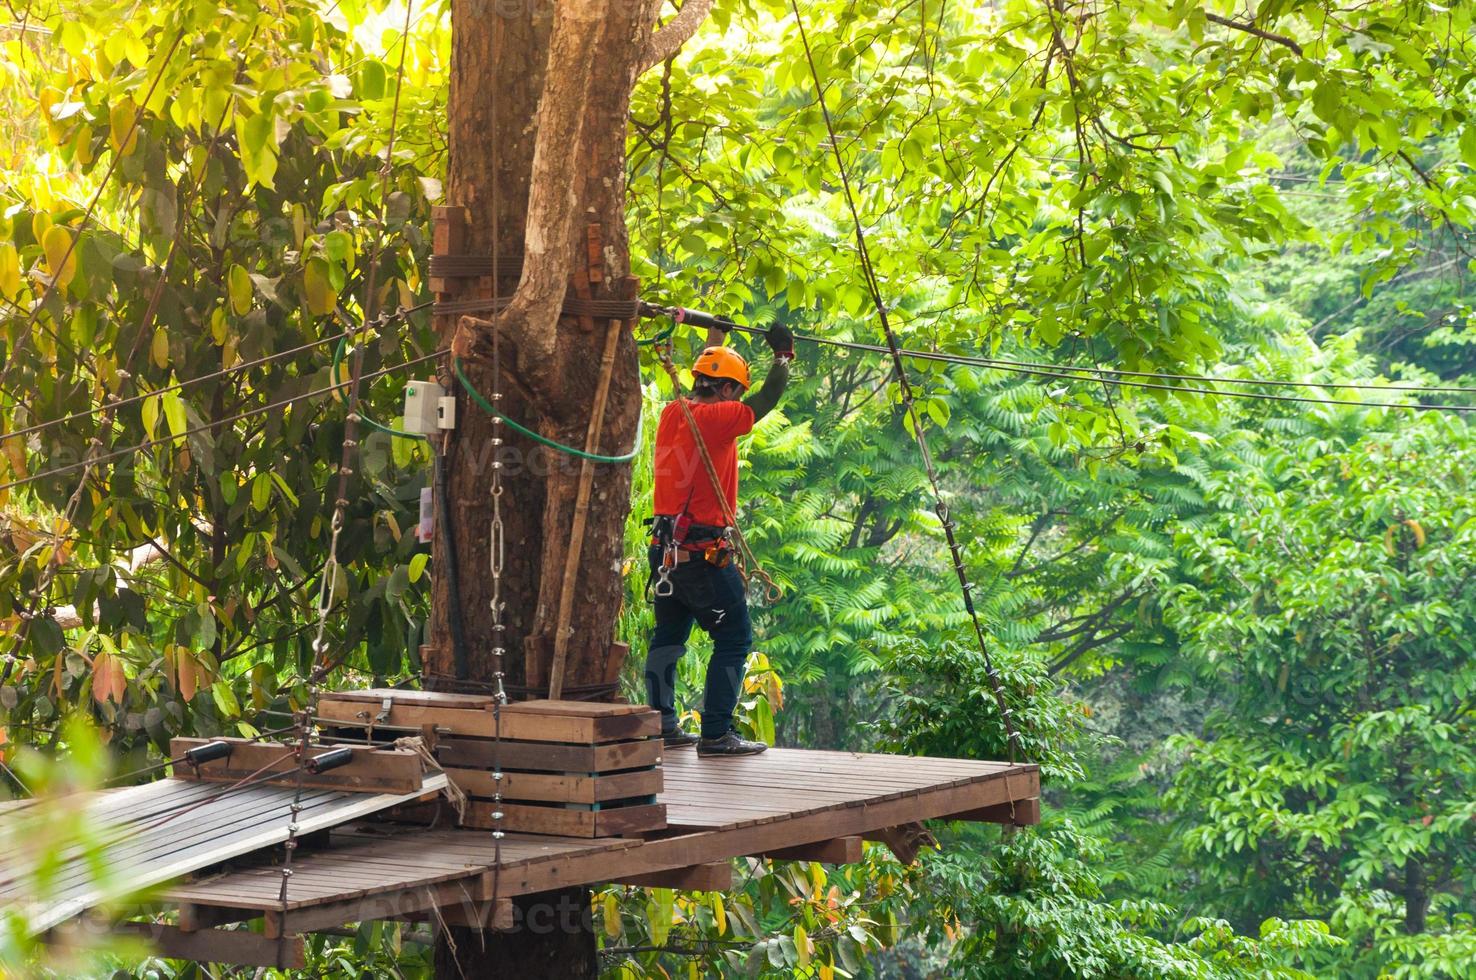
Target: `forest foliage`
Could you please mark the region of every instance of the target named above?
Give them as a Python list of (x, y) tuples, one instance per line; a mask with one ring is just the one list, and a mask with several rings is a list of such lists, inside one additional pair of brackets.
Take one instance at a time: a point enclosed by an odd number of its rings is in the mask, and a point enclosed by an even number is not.
[[(1471, 7), (1430, 3), (1068, 3), (817, 2), (794, 9), (775, 0), (717, 0), (704, 31), (635, 91), (628, 170), (633, 261), (648, 296), (833, 339), (880, 342), (833, 151), (838, 147), (891, 315), (908, 347), (996, 359), (990, 366), (908, 363), (1013, 710), (1047, 783), (1043, 826), (1028, 831), (939, 827), (943, 848), (904, 870), (879, 849), (851, 869), (753, 861), (728, 895), (610, 888), (593, 905), (611, 974), (933, 975), (991, 977), (1467, 976), (1476, 957), (1475, 486), (1476, 445), (1465, 414), (1379, 405), (1472, 405), (1470, 386), (1476, 169)], [(449, 45), (445, 4), (192, 2), (123, 6), (87, 0), (14, 1), (0, 17), (0, 421), (0, 501), (0, 748), (22, 777), (46, 774), (43, 755), (85, 744), (67, 725), (84, 717), (100, 729), (119, 772), (155, 761), (173, 733), (252, 733), (281, 725), (307, 670), (343, 421), (333, 355), (341, 335), (366, 349), (371, 415), (392, 422), (407, 361), (435, 349), (425, 312), (366, 326), (366, 309), (411, 310), (424, 302), (429, 210), (442, 196)], [(764, 609), (740, 716), (749, 730), (788, 744), (1000, 758), (1004, 733), (945, 558), (922, 469), (885, 359), (802, 342), (792, 391), (746, 447), (742, 522), (786, 599)], [(365, 441), (343, 538), (333, 636), (347, 684), (413, 675), (431, 568), (412, 531), (431, 457), (418, 443), (379, 432)], [(426, 955), (392, 926), (316, 945), (319, 964), (422, 971)], [(638, 648), (649, 621), (638, 570), (649, 460), (637, 463), (623, 632)], [(649, 362), (648, 413), (672, 394)], [(686, 693), (700, 691), (698, 658), (686, 658)]]

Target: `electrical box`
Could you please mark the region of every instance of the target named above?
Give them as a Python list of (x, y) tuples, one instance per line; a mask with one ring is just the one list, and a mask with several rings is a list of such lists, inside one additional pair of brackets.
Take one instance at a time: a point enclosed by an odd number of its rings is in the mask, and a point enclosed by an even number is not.
[(407, 432), (422, 435), (435, 434), (443, 428), (440, 422), (442, 411), (442, 402), (446, 397), (446, 391), (434, 381), (411, 381), (406, 384), (402, 428)]

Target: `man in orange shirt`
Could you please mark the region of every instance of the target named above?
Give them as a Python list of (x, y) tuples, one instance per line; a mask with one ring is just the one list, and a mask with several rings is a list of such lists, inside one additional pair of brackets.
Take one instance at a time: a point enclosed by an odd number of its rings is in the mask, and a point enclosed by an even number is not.
[[(664, 408), (655, 439), (653, 539), (649, 556), (653, 573), (655, 622), (645, 672), (649, 703), (661, 712), (664, 740), (669, 748), (696, 744), (699, 756), (744, 755), (765, 751), (767, 744), (740, 738), (731, 725), (753, 640), (744, 584), (735, 562), (727, 517), (737, 509), (738, 461), (736, 441), (777, 405), (786, 385), (793, 353), (793, 334), (780, 324), (765, 333), (776, 360), (760, 389), (744, 399), (750, 384), (749, 366), (737, 352), (723, 345), (726, 335), (722, 327), (710, 327), (706, 347), (693, 366), (693, 390), (685, 400), (713, 464), (722, 495), (721, 499), (698, 451), (692, 428), (679, 401)], [(694, 624), (712, 636), (713, 652), (707, 669), (700, 737), (678, 730), (674, 700), (676, 668)]]

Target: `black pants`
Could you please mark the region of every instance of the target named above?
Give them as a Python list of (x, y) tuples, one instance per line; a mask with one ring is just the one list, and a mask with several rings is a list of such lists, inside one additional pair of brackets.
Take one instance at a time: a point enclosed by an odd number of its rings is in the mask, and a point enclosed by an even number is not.
[[(654, 597), (655, 626), (651, 637), (645, 672), (649, 704), (661, 711), (663, 731), (676, 728), (675, 691), (676, 665), (685, 652), (687, 639), (696, 624), (713, 638), (713, 651), (707, 670), (700, 732), (704, 738), (718, 738), (730, 729), (753, 643), (751, 622), (742, 578), (734, 562), (721, 569), (696, 555), (671, 570), (672, 595)], [(661, 550), (653, 546), (648, 555), (654, 575), (660, 565)]]

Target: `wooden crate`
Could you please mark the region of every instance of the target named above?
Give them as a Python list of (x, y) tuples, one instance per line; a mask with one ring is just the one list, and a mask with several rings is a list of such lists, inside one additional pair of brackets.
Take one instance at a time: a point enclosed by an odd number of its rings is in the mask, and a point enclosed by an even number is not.
[[(645, 706), (562, 701), (530, 701), (503, 705), (498, 721), (491, 696), (370, 689), (323, 696), (318, 710), (324, 725), (391, 731), (434, 731), (434, 753), (450, 779), (471, 799), (462, 825), (475, 828), (578, 837), (616, 836), (665, 829), (665, 807), (656, 800), (663, 787), (659, 713)], [(403, 808), (396, 817), (411, 820), (432, 815), (428, 809)], [(504, 818), (494, 822), (492, 813), (500, 809)], [(492, 803), (500, 787), (502, 802)]]
[(418, 732), (431, 725), (438, 734), (490, 738), (497, 736), (510, 740), (568, 743), (586, 745), (653, 737), (660, 733), (659, 714), (646, 706), (565, 701), (530, 701), (507, 704), (501, 709), (500, 732), (491, 696), (377, 689), (326, 694), (320, 699), (318, 713), (322, 723), (333, 726), (400, 730)]

